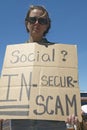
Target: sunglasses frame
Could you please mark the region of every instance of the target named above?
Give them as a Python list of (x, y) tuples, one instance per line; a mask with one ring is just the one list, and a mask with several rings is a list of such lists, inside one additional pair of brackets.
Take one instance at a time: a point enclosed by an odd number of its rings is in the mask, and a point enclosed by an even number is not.
[(44, 25), (48, 24), (48, 19), (46, 18), (38, 17), (40, 18), (36, 17), (30, 17), (25, 20), (31, 23), (29, 24), (35, 24), (36, 22), (37, 20), (39, 24)]

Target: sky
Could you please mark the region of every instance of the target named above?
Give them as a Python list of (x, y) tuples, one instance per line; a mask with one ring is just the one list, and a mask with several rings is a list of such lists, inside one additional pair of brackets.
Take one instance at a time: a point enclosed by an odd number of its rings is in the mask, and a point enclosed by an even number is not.
[(14, 44), (23, 43), (28, 40), (29, 36), (29, 35), (26, 31), (24, 21), (26, 14), (31, 4), (32, 5), (43, 5), (48, 11), (52, 22), (51, 24), (51, 28), (49, 32), (46, 37), (49, 41), (57, 43), (69, 44), (73, 44), (77, 45), (78, 61), (78, 71), (79, 85), (80, 89), (82, 92), (85, 91), (87, 92), (87, 68), (86, 70), (87, 64), (87, 0), (0, 0), (0, 73), (1, 73), (4, 60), (5, 50), (6, 52), (6, 46), (10, 44)]

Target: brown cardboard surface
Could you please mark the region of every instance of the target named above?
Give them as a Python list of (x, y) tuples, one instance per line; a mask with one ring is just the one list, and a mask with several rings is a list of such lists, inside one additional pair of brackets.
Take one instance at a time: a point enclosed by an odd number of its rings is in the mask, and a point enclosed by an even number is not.
[(47, 47), (32, 43), (32, 46), (31, 44), (27, 44), (9, 45), (7, 46), (3, 68), (0, 81), (0, 118), (11, 119), (39, 119), (44, 120), (42, 119), (49, 120), (66, 120), (68, 115), (70, 114), (74, 114), (79, 116), (79, 119), (81, 119), (80, 100), (80, 92), (78, 82), (78, 73), (77, 50), (76, 45), (60, 44), (55, 44)]
[[(21, 95), (20, 96), (20, 91), (19, 87), (13, 87), (8, 96), (7, 97), (3, 95), (0, 99), (0, 117), (13, 119), (17, 118), (15, 119), (34, 119), (57, 120), (66, 120), (68, 115), (73, 113), (73, 114), (77, 115), (80, 107), (80, 97), (79, 92), (77, 88), (72, 89), (68, 88), (67, 89), (59, 88), (46, 88), (48, 87), (40, 88), (32, 88), (29, 94), (27, 94), (25, 90), (23, 91)], [(2, 92), (4, 92), (6, 91), (6, 87), (4, 88), (0, 88), (0, 91), (3, 90)], [(80, 118), (80, 115), (79, 116)]]
[(78, 87), (78, 78), (77, 69), (70, 68), (66, 68), (50, 67), (19, 67), (21, 68), (16, 68), (4, 69), (2, 75), (2, 77), (0, 85), (5, 87), (6, 86), (7, 88), (8, 84), (12, 87), (13, 86), (18, 87), (16, 86), (20, 86), (20, 88), (22, 84), (29, 86), (34, 86), (38, 87), (40, 86), (45, 87), (43, 86), (52, 87), (61, 87), (65, 88), (68, 87), (72, 88), (74, 87)]
[[(36, 66), (49, 66), (66, 67), (76, 67), (77, 69), (77, 50), (76, 45), (57, 44), (51, 45), (47, 47), (43, 46), (33, 43), (30, 44), (26, 44), (10, 45), (7, 46), (6, 56), (5, 57), (4, 68), (14, 67), (29, 66), (35, 65)], [(32, 46), (30, 45), (32, 44)]]

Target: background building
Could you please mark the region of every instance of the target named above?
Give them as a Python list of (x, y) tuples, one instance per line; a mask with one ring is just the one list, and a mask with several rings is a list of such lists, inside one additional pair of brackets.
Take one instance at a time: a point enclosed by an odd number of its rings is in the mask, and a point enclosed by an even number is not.
[(87, 92), (82, 92), (80, 93), (81, 97), (81, 105), (83, 105), (87, 104)]

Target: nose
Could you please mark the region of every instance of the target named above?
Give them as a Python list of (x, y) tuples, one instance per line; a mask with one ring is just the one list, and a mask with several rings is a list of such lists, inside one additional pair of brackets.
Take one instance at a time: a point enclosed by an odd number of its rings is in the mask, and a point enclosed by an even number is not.
[(35, 24), (39, 24), (38, 19), (37, 19), (35, 23)]

